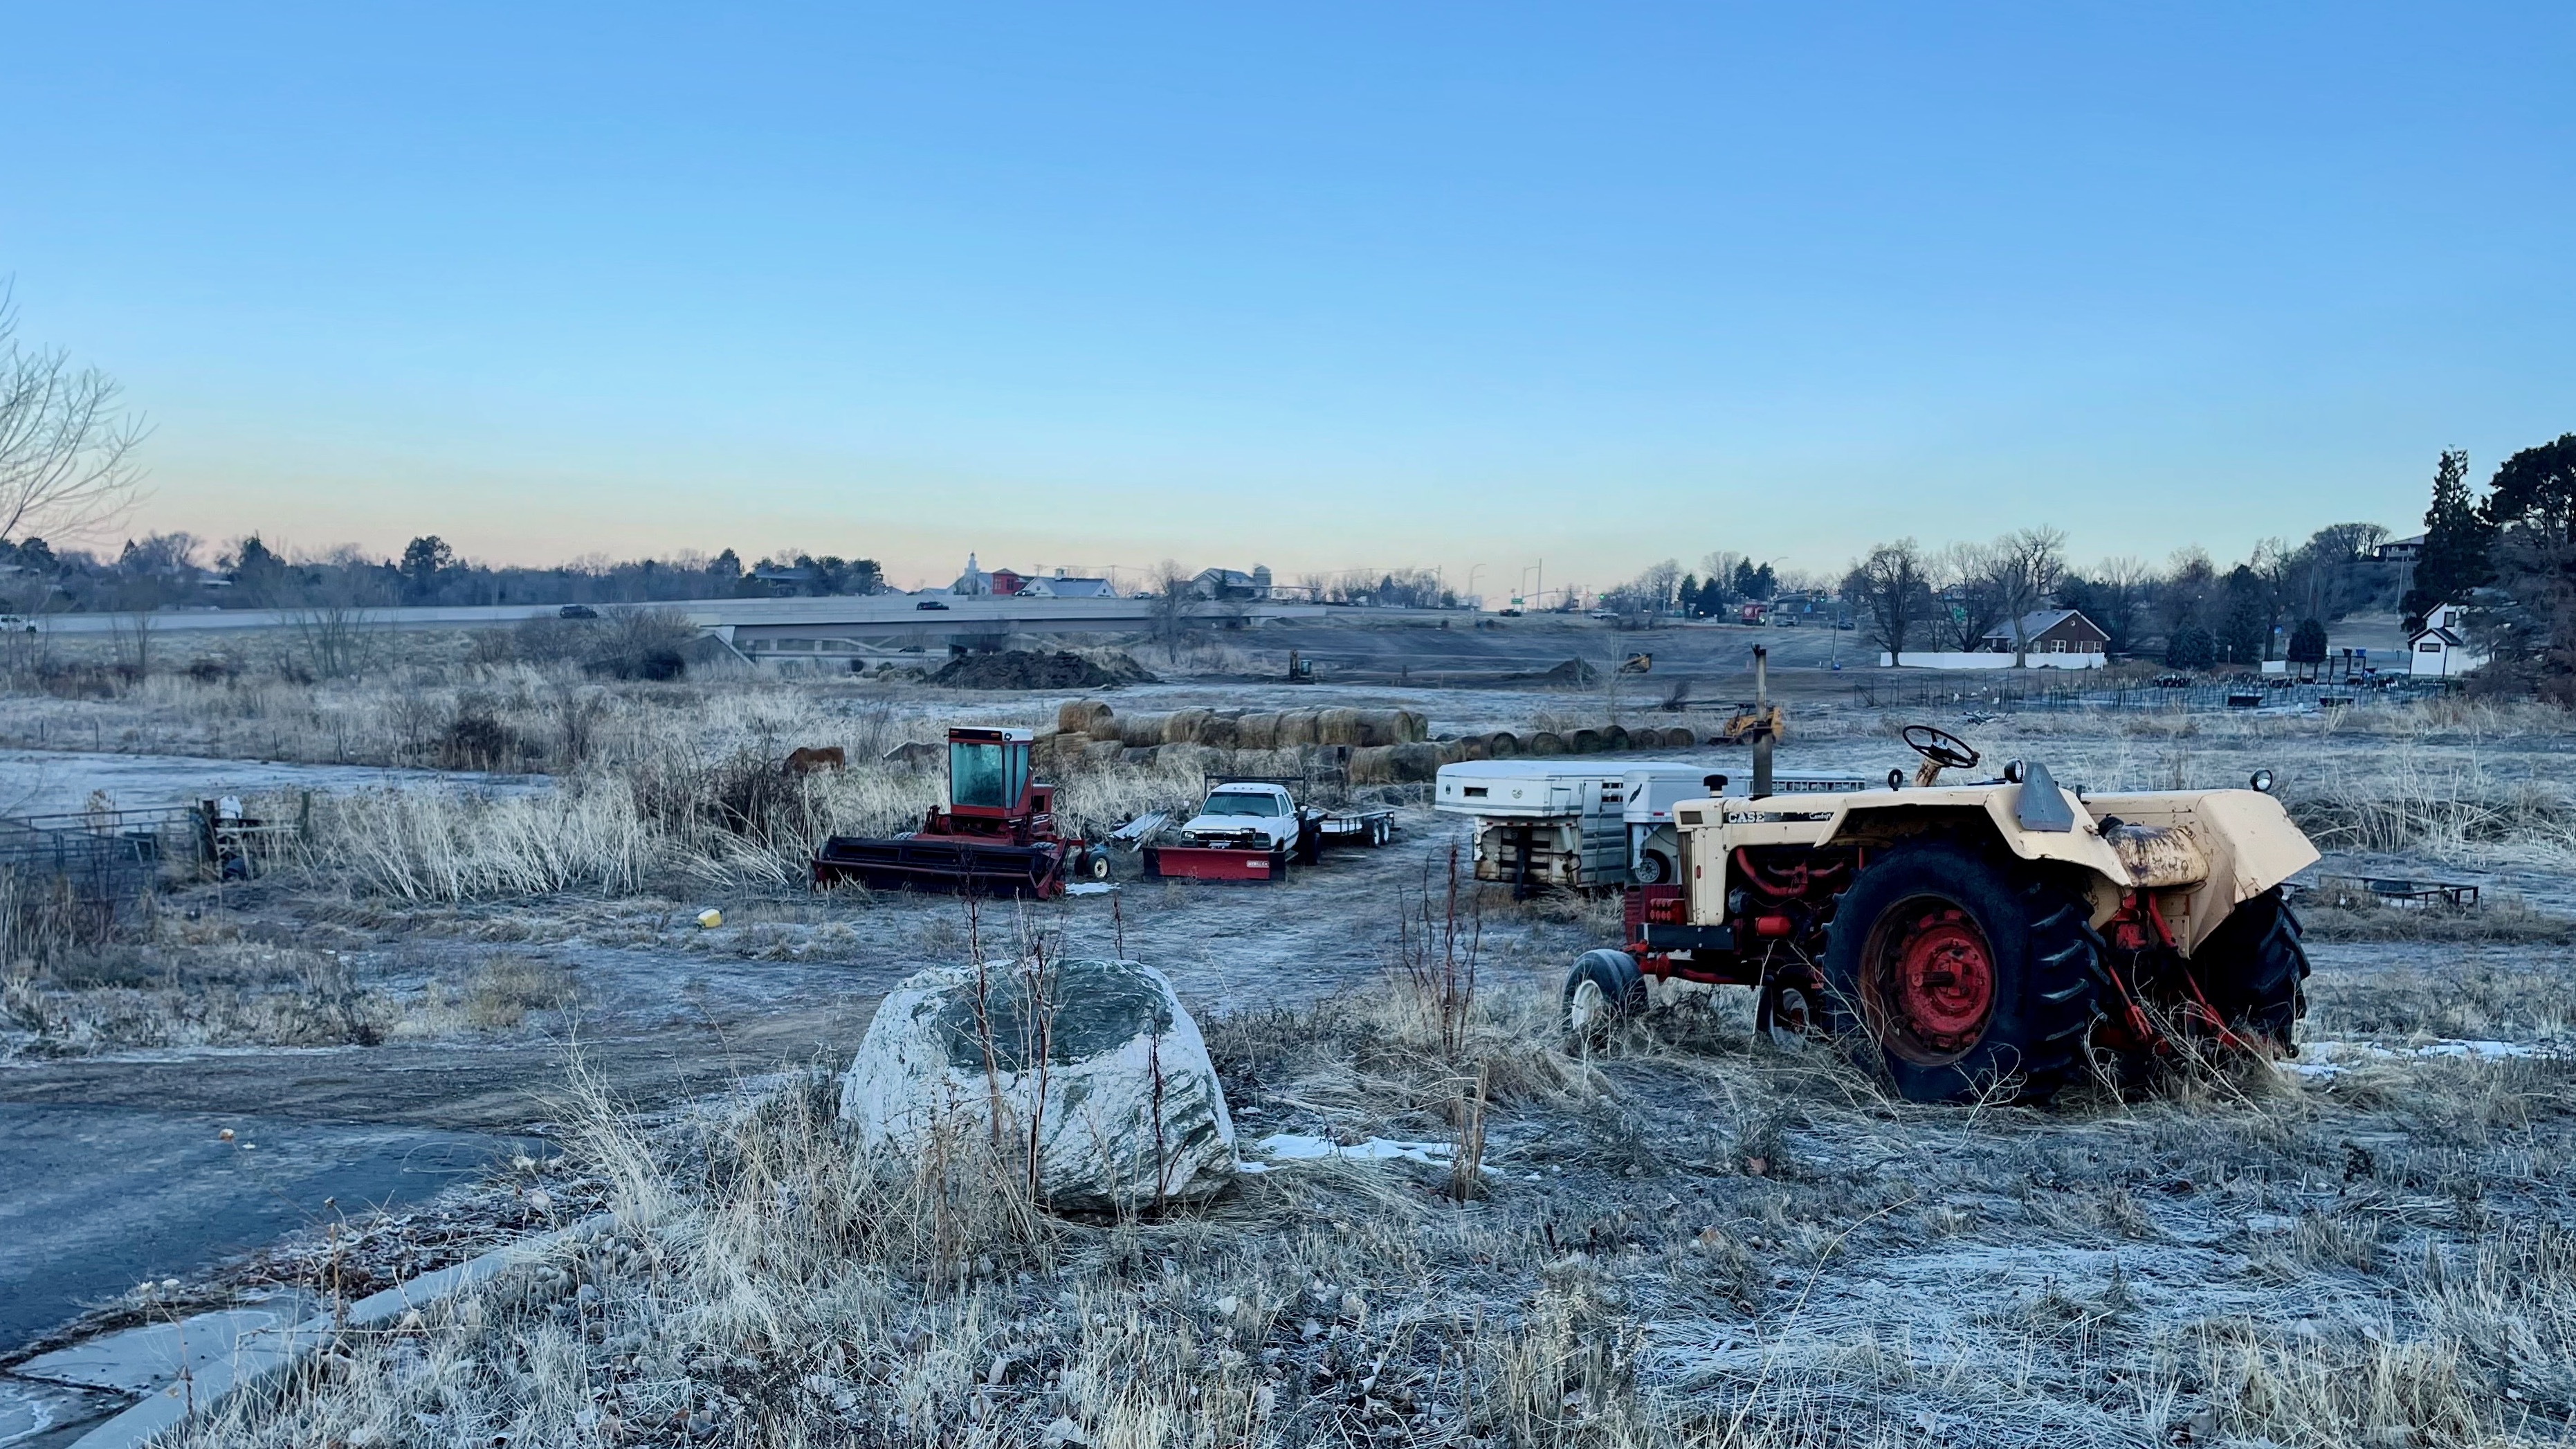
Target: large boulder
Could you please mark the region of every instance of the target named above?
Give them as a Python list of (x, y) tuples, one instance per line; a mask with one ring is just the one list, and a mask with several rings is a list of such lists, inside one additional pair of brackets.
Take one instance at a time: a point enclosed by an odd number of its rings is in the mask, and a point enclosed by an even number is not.
[(840, 1113), (867, 1145), (907, 1150), (941, 1125), (985, 1133), (998, 1106), (1006, 1140), (1023, 1152), (1034, 1121), (1040, 1195), (1053, 1209), (1110, 1212), (1209, 1195), (1230, 1182), (1235, 1162), (1234, 1130), (1201, 1033), (1161, 972), (1138, 962), (1082, 959), (1049, 963), (1039, 972), (1022, 961), (935, 967), (908, 978), (883, 1000), (842, 1083)]

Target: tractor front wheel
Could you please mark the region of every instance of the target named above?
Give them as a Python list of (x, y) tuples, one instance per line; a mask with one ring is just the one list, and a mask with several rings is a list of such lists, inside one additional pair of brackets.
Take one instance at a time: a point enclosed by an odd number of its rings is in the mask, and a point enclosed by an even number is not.
[(1597, 1042), (1605, 1037), (1615, 1020), (1645, 1012), (1650, 996), (1643, 976), (1632, 957), (1621, 951), (1600, 949), (1584, 953), (1571, 967), (1563, 990), (1562, 1011), (1569, 1034), (1579, 1041)]
[(2230, 1029), (2286, 1054), (2295, 1054), (2295, 1023), (2305, 1014), (2304, 980), (2310, 973), (2297, 917), (2276, 888), (2240, 903), (2193, 956), (2190, 967)]
[(1893, 849), (1866, 869), (1837, 905), (1824, 960), (1831, 1014), (1839, 1028), (1860, 1028), (1907, 1101), (1970, 1101), (2004, 1088), (2027, 1100), (2045, 1100), (2080, 1072), (2096, 1007), (2100, 940), (2090, 928), (2083, 894), (2013, 858), (1950, 841), (1929, 841)]

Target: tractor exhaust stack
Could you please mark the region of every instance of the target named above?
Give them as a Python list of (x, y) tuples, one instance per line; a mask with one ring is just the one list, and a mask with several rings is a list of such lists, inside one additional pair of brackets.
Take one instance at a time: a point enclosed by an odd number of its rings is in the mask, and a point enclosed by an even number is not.
[(1773, 732), (1768, 724), (1767, 671), (1767, 647), (1756, 644), (1753, 648), (1755, 687), (1755, 714), (1758, 721), (1753, 730), (1753, 775), (1751, 789), (1752, 798), (1766, 798), (1772, 794), (1773, 772)]

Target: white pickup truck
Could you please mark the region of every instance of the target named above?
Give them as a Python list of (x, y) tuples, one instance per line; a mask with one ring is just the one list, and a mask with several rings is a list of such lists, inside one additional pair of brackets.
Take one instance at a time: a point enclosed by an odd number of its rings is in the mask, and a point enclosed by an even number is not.
[(1170, 833), (1169, 843), (1148, 844), (1142, 849), (1146, 876), (1284, 882), (1293, 863), (1312, 864), (1326, 845), (1347, 844), (1384, 845), (1392, 834), (1394, 813), (1387, 809), (1328, 810), (1300, 804), (1286, 782), (1278, 780), (1213, 777), (1199, 812)]
[(1193, 845), (1235, 845), (1252, 848), (1273, 849), (1295, 846), (1301, 833), (1299, 811), (1291, 792), (1280, 784), (1238, 782), (1221, 785), (1206, 796), (1199, 813), (1177, 828), (1181, 843)]

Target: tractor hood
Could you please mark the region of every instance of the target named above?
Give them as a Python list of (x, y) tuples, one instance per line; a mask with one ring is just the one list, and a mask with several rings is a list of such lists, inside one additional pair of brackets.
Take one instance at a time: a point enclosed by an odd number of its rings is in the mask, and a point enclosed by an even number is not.
[(2273, 888), (2321, 857), (2273, 796), (2252, 790), (2145, 792), (2078, 797), (2040, 774), (2023, 784), (1991, 783), (1868, 791), (1830, 796), (1695, 800), (1675, 806), (1675, 822), (1686, 829), (1726, 821), (1729, 839), (1741, 844), (1886, 844), (1929, 830), (1982, 826), (2020, 859), (2063, 863), (2089, 871), (2109, 889), (2094, 892), (2096, 923), (2116, 911), (2120, 894), (2137, 888), (2155, 892), (2186, 955), (2239, 904)]

